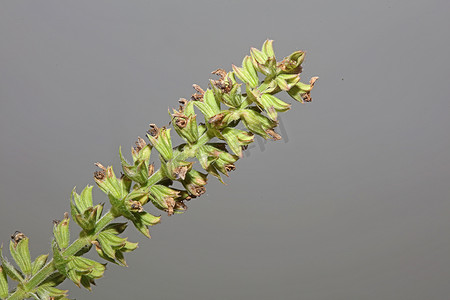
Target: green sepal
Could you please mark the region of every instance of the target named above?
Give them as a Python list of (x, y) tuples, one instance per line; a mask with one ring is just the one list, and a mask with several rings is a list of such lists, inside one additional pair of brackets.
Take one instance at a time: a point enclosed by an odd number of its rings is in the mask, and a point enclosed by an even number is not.
[(194, 196), (197, 197), (204, 193), (205, 189), (201, 188), (207, 184), (207, 174), (201, 173), (194, 169), (191, 169), (186, 175), (186, 179), (181, 181), (183, 185), (186, 189), (189, 194)]
[(294, 99), (302, 103), (304, 102), (305, 98), (305, 96), (309, 94), (312, 89), (313, 85), (314, 84), (307, 84), (300, 82), (299, 82), (289, 90), (287, 91), (290, 96)]
[(286, 103), (272, 95), (267, 93), (265, 94), (259, 94), (257, 99), (256, 101), (259, 107), (260, 107), (265, 110), (270, 119), (276, 122), (277, 120), (277, 112), (283, 112), (289, 110), (291, 105)]
[(303, 63), (305, 56), (305, 52), (303, 51), (295, 51), (281, 62), (279, 66), (283, 73), (290, 74), (297, 74), (301, 73), (302, 69), (301, 64)]
[(202, 173), (194, 169), (191, 169), (186, 175), (186, 176), (185, 180), (181, 181), (184, 183), (190, 183), (194, 184), (198, 186), (203, 186), (207, 184), (207, 174)]
[(91, 285), (96, 285), (95, 282), (95, 280), (91, 278), (85, 276), (81, 276), (80, 282), (82, 286), (86, 288), (87, 290), (92, 291)]
[(275, 57), (275, 54), (273, 48), (273, 40), (266, 40), (263, 45), (262, 48), (262, 52), (268, 57)]
[(120, 234), (124, 232), (128, 225), (129, 224), (125, 222), (123, 223), (111, 223), (106, 226), (102, 231), (102, 232), (114, 234)]
[(239, 120), (239, 114), (238, 110), (234, 109), (229, 109), (231, 110), (225, 110), (209, 119), (207, 124), (210, 124), (212, 128), (221, 130), (220, 129), (224, 128), (234, 122), (238, 120)]
[(251, 133), (241, 130), (234, 128), (227, 127), (222, 130), (221, 135), (222, 133), (222, 139), (224, 139), (227, 143), (230, 148), (237, 156), (241, 157), (243, 156), (243, 152), (242, 147), (248, 145), (254, 141), (254, 135)]
[(47, 261), (49, 255), (48, 254), (44, 254), (39, 256), (32, 262), (31, 269), (32, 267), (32, 275), (36, 274), (45, 264)]
[(218, 170), (217, 169), (211, 162), (208, 158), (209, 158), (209, 154), (211, 149), (209, 145), (205, 145), (201, 147), (200, 147), (197, 152), (196, 157), (199, 161), (200, 164), (204, 170), (218, 179), (221, 183), (225, 184), (225, 183), (221, 177)]
[[(101, 258), (107, 261), (117, 264), (119, 264), (116, 260), (108, 256), (105, 252), (102, 246), (96, 241), (92, 243), (95, 245), (95, 249), (100, 258)], [(117, 257), (117, 253), (115, 253), (116, 258)]]
[(166, 177), (172, 180), (180, 180), (184, 179), (185, 174), (192, 168), (193, 162), (181, 161), (170, 160), (167, 162), (163, 162), (165, 161), (161, 160), (161, 170)]
[(129, 208), (127, 204), (127, 201), (125, 201), (125, 197), (120, 199), (117, 198), (113, 195), (109, 193), (108, 197), (112, 206), (111, 211), (115, 216), (123, 216), (128, 219), (132, 220), (134, 218), (132, 214), (129, 210)]
[(279, 76), (278, 75), (275, 79), (276, 82), (279, 88), (284, 91), (288, 91), (290, 88), (286, 80)]
[(257, 134), (261, 136), (266, 139), (271, 138), (271, 137), (266, 131), (274, 128), (277, 124), (276, 122), (269, 119), (258, 112), (251, 109), (245, 109), (240, 111), (241, 120), (242, 120), (244, 124), (252, 133)]
[(43, 286), (57, 286), (64, 282), (64, 281), (66, 278), (66, 276), (57, 271), (56, 271), (46, 278), (40, 285)]
[(265, 110), (270, 119), (274, 121), (275, 122), (277, 122), (277, 112), (270, 101), (268, 102), (267, 96), (265, 99), (262, 99), (262, 95), (263, 95), (259, 90), (255, 89), (256, 90), (248, 90), (248, 99), (257, 105), (261, 110)]
[(68, 275), (66, 268), (66, 267), (68, 260), (64, 258), (60, 251), (57, 244), (55, 240), (53, 240), (52, 243), (52, 249), (54, 265), (57, 270), (62, 274), (65, 276), (69, 276)]
[(93, 206), (92, 193), (93, 186), (87, 185), (83, 190), (80, 195), (77, 194), (75, 188), (72, 190), (71, 199), (73, 201), (78, 213), (82, 213), (88, 208)]
[[(149, 188), (147, 187), (143, 187), (141, 188), (135, 189), (130, 192), (126, 197), (125, 199), (125, 203), (130, 203), (130, 201), (137, 201), (141, 203), (143, 205), (147, 203), (148, 201), (149, 192)], [(131, 208), (127, 206), (128, 210), (132, 209)]]
[(75, 221), (84, 231), (88, 232), (94, 229), (95, 227), (96, 222), (100, 219), (103, 209), (104, 204), (99, 204), (94, 207), (90, 207), (87, 209), (82, 213), (77, 213), (76, 209), (74, 207), (71, 202), (71, 210), (72, 216)]
[(93, 260), (82, 257), (71, 256), (68, 260), (67, 266), (68, 272), (67, 272), (69, 280), (70, 279), (78, 286), (82, 285), (90, 291), (90, 285), (94, 280), (102, 277), (106, 268), (105, 265), (100, 263)]
[(212, 175), (216, 177), (223, 183), (223, 181), (217, 171), (222, 173), (228, 177), (227, 167), (231, 165), (240, 158), (227, 152), (225, 146), (227, 145), (223, 143), (207, 143), (200, 148), (197, 157), (200, 163), (205, 170)]
[(257, 49), (252, 47), (251, 50), (251, 55), (254, 60), (258, 63), (262, 65), (264, 65), (269, 57), (263, 52)]
[(54, 228), (53, 226), (53, 231), (55, 239), (60, 249), (64, 249), (68, 247), (70, 242), (69, 221), (71, 221), (67, 218), (64, 218), (61, 222), (55, 223)]
[(173, 158), (172, 142), (171, 140), (170, 133), (170, 129), (171, 128), (167, 129), (163, 127), (159, 129), (159, 133), (155, 137), (149, 134), (147, 134), (147, 136), (151, 143), (153, 147), (155, 147), (162, 157), (167, 161)]
[(178, 192), (166, 186), (158, 184), (154, 184), (150, 189), (150, 201), (152, 202), (155, 207), (161, 210), (167, 211), (168, 207), (166, 200), (170, 198), (174, 199), (178, 197)]
[(7, 278), (7, 274), (5, 269), (0, 265), (0, 298), (3, 299), (7, 298), (9, 294), (9, 290)]
[(216, 100), (213, 93), (209, 88), (205, 93), (203, 102), (199, 101), (194, 101), (195, 107), (196, 105), (205, 117), (205, 121), (207, 121), (212, 117), (220, 112), (220, 110), (216, 104)]
[(14, 267), (5, 257), (4, 258), (2, 252), (3, 248), (3, 244), (0, 248), (0, 258), (2, 265), (3, 271), (12, 279), (16, 281), (23, 282), (24, 278), (21, 272)]
[[(205, 104), (208, 106), (210, 117), (220, 112), (220, 103), (219, 99), (221, 98), (216, 97), (212, 90), (211, 89), (207, 89), (204, 95), (203, 102)], [(203, 103), (201, 102), (194, 102), (196, 106), (199, 103)]]
[(291, 105), (270, 94), (262, 94), (261, 97), (261, 102), (265, 108), (270, 106), (274, 107), (275, 110), (279, 112), (284, 112), (290, 109), (291, 107)]
[[(140, 148), (130, 148), (132, 149), (131, 153), (132, 153), (133, 162), (135, 162), (136, 164), (137, 161), (142, 162), (148, 162), (150, 158), (151, 154), (151, 149), (152, 149), (151, 145), (147, 144), (144, 147)], [(145, 143), (143, 139), (139, 138), (138, 137), (138, 142), (135, 143), (140, 146), (139, 142), (144, 143)]]
[[(148, 226), (152, 226), (157, 224), (160, 223), (160, 216), (155, 216), (147, 212), (138, 212), (134, 213), (135, 217), (135, 220), (133, 220), (133, 224), (135, 225), (136, 229), (146, 236), (146, 237), (151, 238), (150, 234), (149, 233)], [(132, 244), (128, 244), (127, 246), (132, 248)], [(133, 248), (129, 251), (134, 250)], [(167, 208), (167, 203), (166, 206)]]
[(222, 102), (228, 106), (231, 107), (235, 108), (239, 108), (240, 107), (242, 103), (244, 98), (241, 93), (241, 84), (234, 84), (232, 88), (229, 93), (223, 94), (222, 98)]
[[(114, 247), (112, 246), (116, 246), (116, 248), (122, 244), (117, 245), (114, 243), (115, 239), (110, 237), (114, 236), (118, 238), (120, 237), (115, 236), (115, 235), (104, 233), (100, 233), (97, 238), (101, 246), (101, 248), (105, 255), (113, 260), (115, 260), (116, 256), (116, 250), (112, 248)], [(110, 240), (112, 239), (113, 241)], [(124, 242), (123, 240), (122, 243)]]
[[(120, 252), (126, 252), (134, 250), (137, 246), (137, 243), (128, 242), (126, 238), (117, 237), (117, 233), (110, 232), (113, 231), (119, 232), (113, 228), (100, 232), (97, 238), (99, 245), (96, 244), (96, 249), (100, 256), (110, 261), (126, 266), (126, 263), (123, 256)], [(133, 244), (135, 247), (133, 248)]]
[(119, 154), (121, 161), (122, 169), (125, 175), (126, 176), (130, 179), (142, 185), (144, 185), (147, 183), (149, 175), (149, 169), (148, 160), (138, 160), (140, 159), (135, 160), (134, 165), (130, 165), (124, 158), (120, 146), (119, 150)]
[[(125, 176), (119, 179), (115, 175), (113, 170), (111, 166), (110, 166), (103, 171), (104, 175), (103, 179), (99, 179), (94, 176), (94, 178), (100, 189), (107, 194), (109, 198), (111, 203), (114, 206), (113, 202), (116, 203), (125, 197), (128, 193), (131, 187), (131, 180)], [(115, 200), (111, 200), (112, 198)]]
[(71, 270), (75, 270), (80, 273), (84, 274), (87, 276), (94, 278), (99, 278), (102, 276), (105, 269), (105, 265), (90, 259), (82, 257), (79, 257), (71, 256), (69, 260), (68, 266), (69, 266)]
[(169, 113), (172, 119), (173, 127), (180, 137), (181, 137), (186, 141), (191, 144), (196, 143), (199, 137), (198, 128), (196, 117), (196, 114), (187, 115), (180, 113), (174, 112), (172, 115), (169, 110)]
[(17, 265), (18, 265), (22, 272), (24, 274), (28, 276), (32, 276), (31, 259), (29, 249), (29, 241), (28, 237), (23, 237), (16, 245), (14, 241), (10, 241), (10, 252)]
[(37, 287), (34, 292), (35, 293), (40, 297), (42, 297), (39, 299), (66, 299), (68, 298), (64, 298), (67, 296), (68, 290), (61, 290), (51, 286), (42, 285), (38, 287)]
[(232, 65), (233, 70), (235, 75), (243, 82), (250, 86), (250, 87), (254, 88), (258, 85), (259, 81), (256, 71), (254, 68), (253, 64), (249, 56), (246, 56), (243, 61), (242, 66), (242, 68)]

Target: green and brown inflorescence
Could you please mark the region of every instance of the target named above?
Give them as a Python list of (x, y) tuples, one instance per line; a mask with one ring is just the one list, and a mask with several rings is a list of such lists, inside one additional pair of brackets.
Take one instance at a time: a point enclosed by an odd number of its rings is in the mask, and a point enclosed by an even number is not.
[[(231, 73), (221, 69), (211, 72), (219, 77), (215, 80), (210, 80), (210, 88), (205, 91), (199, 85), (194, 85), (195, 92), (189, 100), (181, 99), (179, 108), (169, 112), (174, 130), (185, 142), (173, 148), (171, 137), (171, 129), (151, 124), (147, 133), (148, 143), (140, 137), (131, 151), (133, 162), (127, 162), (120, 151), (122, 175), (117, 178), (111, 166), (106, 167), (96, 162), (98, 169), (94, 174), (95, 183), (107, 196), (111, 205), (111, 210), (103, 214), (104, 204), (94, 205), (92, 198), (92, 186), (88, 186), (79, 194), (73, 189), (70, 203), (72, 220), (81, 228), (80, 236), (70, 244), (69, 226), (70, 218), (67, 212), (62, 221), (54, 221), (52, 249), (52, 260), (48, 261), (48, 255), (40, 255), (32, 263), (28, 247), (29, 239), (22, 232), (15, 232), (10, 243), (10, 252), (17, 266), (12, 265), (0, 252), (0, 299), (67, 299), (67, 291), (55, 288), (67, 278), (77, 285), (90, 289), (95, 280), (102, 277), (105, 270), (105, 264), (83, 257), (93, 246), (103, 260), (126, 266), (124, 253), (135, 250), (137, 245), (120, 236), (126, 228), (128, 223), (114, 223), (115, 218), (123, 217), (132, 222), (138, 231), (150, 238), (148, 227), (159, 223), (161, 217), (153, 215), (145, 210), (144, 206), (149, 202), (158, 209), (167, 212), (168, 216), (184, 212), (187, 207), (185, 202), (204, 194), (209, 173), (222, 182), (222, 176), (235, 169), (235, 162), (243, 156), (243, 151), (254, 139), (255, 134), (267, 139), (280, 140), (280, 135), (274, 131), (278, 123), (278, 113), (289, 110), (291, 106), (273, 95), (284, 90), (294, 99), (300, 102), (311, 102), (310, 92), (317, 78), (313, 76), (308, 85), (299, 81), (305, 55), (304, 51), (297, 51), (280, 61), (276, 61), (271, 40), (266, 40), (261, 50), (251, 48), (251, 55), (244, 58), (241, 67), (233, 66)], [(154, 149), (158, 152), (161, 166), (158, 171), (150, 162), (151, 153)], [(8, 287), (8, 279), (19, 282), (13, 290)], [(185, 189), (175, 189), (172, 184), (179, 181)], [(197, 112), (204, 115), (204, 123), (198, 123)], [(202, 172), (195, 169), (194, 165), (201, 167)], [(211, 142), (216, 138), (221, 142)], [(194, 164), (196, 158), (200, 164)], [(242, 122), (243, 126), (236, 128)]]

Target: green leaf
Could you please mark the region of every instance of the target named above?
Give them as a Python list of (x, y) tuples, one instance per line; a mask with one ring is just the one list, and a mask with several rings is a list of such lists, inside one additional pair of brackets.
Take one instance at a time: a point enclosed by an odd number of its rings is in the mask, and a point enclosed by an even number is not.
[(21, 270), (25, 275), (31, 276), (32, 272), (31, 263), (31, 259), (28, 244), (29, 244), (29, 240), (27, 237), (23, 237), (16, 245), (14, 241), (10, 241), (10, 251), (15, 261)]
[(45, 264), (47, 261), (49, 255), (48, 254), (44, 254), (37, 257), (32, 264), (32, 275), (36, 274)]

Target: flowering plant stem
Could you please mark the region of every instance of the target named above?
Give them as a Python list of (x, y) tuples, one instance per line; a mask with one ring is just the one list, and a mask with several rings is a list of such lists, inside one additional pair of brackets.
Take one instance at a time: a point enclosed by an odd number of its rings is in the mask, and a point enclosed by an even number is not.
[[(70, 244), (69, 223), (69, 214), (65, 212), (63, 220), (54, 222), (52, 248), (53, 258), (47, 262), (48, 255), (40, 255), (32, 263), (28, 247), (29, 238), (17, 231), (12, 237), (9, 249), (17, 266), (12, 265), (0, 252), (0, 299), (19, 300), (31, 297), (35, 299), (67, 299), (67, 291), (55, 288), (67, 278), (79, 286), (90, 290), (95, 281), (103, 276), (106, 265), (83, 257), (93, 246), (101, 258), (110, 262), (126, 266), (123, 253), (135, 250), (137, 245), (120, 236), (126, 228), (128, 223), (114, 223), (117, 218), (122, 217), (131, 222), (141, 233), (150, 238), (148, 227), (158, 224), (161, 218), (144, 210), (143, 206), (149, 202), (169, 215), (183, 213), (187, 208), (185, 202), (204, 194), (208, 175), (212, 175), (222, 182), (221, 174), (226, 175), (235, 168), (235, 162), (242, 157), (242, 153), (253, 140), (255, 134), (267, 139), (278, 140), (282, 138), (274, 130), (278, 124), (278, 113), (289, 110), (291, 106), (273, 95), (284, 90), (294, 99), (300, 102), (311, 102), (310, 92), (317, 77), (313, 77), (307, 85), (299, 81), (305, 53), (297, 50), (280, 62), (276, 61), (271, 41), (267, 39), (261, 50), (251, 48), (251, 56), (245, 56), (241, 67), (233, 66), (233, 71), (229, 72), (219, 69), (213, 72), (219, 79), (210, 81), (210, 88), (205, 91), (194, 84), (195, 93), (190, 100), (180, 99), (180, 109), (169, 112), (173, 129), (186, 142), (176, 147), (172, 146), (170, 129), (151, 124), (147, 135), (150, 144), (139, 138), (131, 152), (134, 163), (128, 163), (120, 151), (121, 165), (123, 173), (121, 177), (116, 177), (111, 166), (105, 167), (99, 163), (95, 165), (101, 170), (94, 172), (94, 179), (97, 185), (108, 197), (111, 207), (108, 212), (103, 213), (104, 204), (94, 205), (92, 198), (92, 186), (88, 186), (79, 194), (73, 189), (70, 203), (72, 220), (82, 228), (79, 237)], [(160, 167), (156, 172), (154, 165), (149, 162), (152, 149), (159, 153)], [(7, 279), (18, 281), (17, 287), (10, 292)], [(204, 115), (205, 123), (197, 123), (196, 110)], [(195, 158), (206, 173), (199, 172), (193, 168)], [(180, 182), (185, 189), (177, 189), (172, 186), (174, 181)]]

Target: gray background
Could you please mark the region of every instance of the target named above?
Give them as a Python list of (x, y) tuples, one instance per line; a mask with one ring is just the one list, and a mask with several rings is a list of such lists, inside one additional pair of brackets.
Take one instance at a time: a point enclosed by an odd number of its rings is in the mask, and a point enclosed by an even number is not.
[[(140, 248), (127, 256), (129, 269), (109, 264), (106, 275), (90, 293), (65, 283), (73, 299), (319, 299), (450, 300), (450, 139), (449, 1), (74, 1), (2, 1), (0, 11), (0, 239), (5, 245), (15, 230), (21, 230), (31, 238), (32, 254), (48, 253), (53, 219), (60, 219), (69, 208), (69, 194), (75, 184), (79, 189), (92, 183), (93, 161), (115, 165), (118, 173), (118, 145), (130, 148), (138, 135), (143, 136), (149, 123), (168, 124), (167, 107), (176, 107), (178, 98), (191, 96), (193, 82), (206, 87), (211, 70), (240, 63), (251, 47), (260, 47), (266, 38), (274, 39), (279, 59), (298, 49), (307, 50), (303, 80), (320, 75), (310, 104), (293, 103), (293, 108), (281, 118), (290, 141), (265, 144), (264, 150), (255, 146), (223, 186), (211, 178), (207, 195), (190, 202), (187, 214), (168, 218), (164, 216), (161, 224), (152, 228), (152, 240), (146, 240), (132, 228), (126, 231), (131, 240), (140, 242)], [(107, 200), (97, 191), (94, 196), (97, 203)]]

